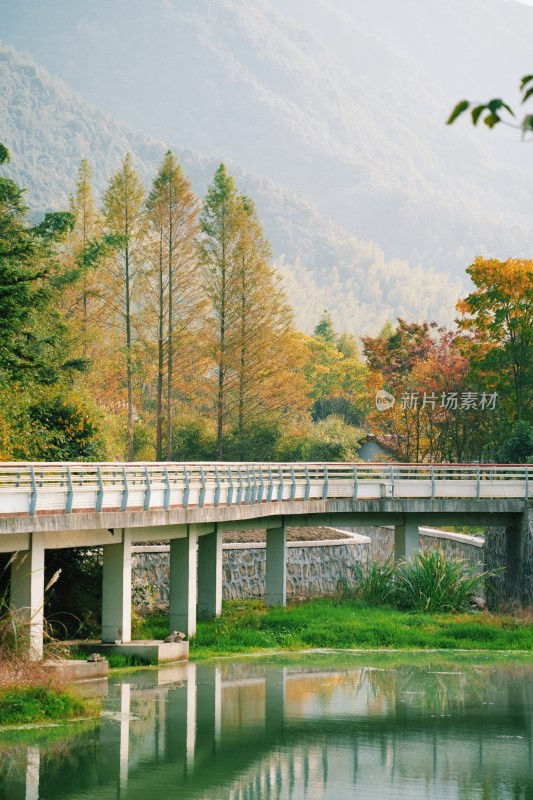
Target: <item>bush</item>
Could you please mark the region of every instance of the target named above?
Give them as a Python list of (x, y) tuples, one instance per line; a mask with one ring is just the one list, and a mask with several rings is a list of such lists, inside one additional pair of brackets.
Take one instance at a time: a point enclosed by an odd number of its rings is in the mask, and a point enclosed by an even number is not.
[(382, 563), (375, 562), (367, 563), (366, 569), (361, 570), (361, 576), (358, 588), (361, 599), (370, 605), (374, 606), (388, 604), (393, 600), (394, 590), (395, 566), (391, 556), (386, 562)]
[(420, 611), (428, 613), (443, 612), (457, 612), (468, 608), (470, 599), (481, 591), (485, 579), (489, 573), (479, 573), (476, 568), (468, 566), (460, 559), (447, 558), (441, 550), (416, 552), (412, 561), (400, 561), (394, 569), (394, 603), (399, 609)]

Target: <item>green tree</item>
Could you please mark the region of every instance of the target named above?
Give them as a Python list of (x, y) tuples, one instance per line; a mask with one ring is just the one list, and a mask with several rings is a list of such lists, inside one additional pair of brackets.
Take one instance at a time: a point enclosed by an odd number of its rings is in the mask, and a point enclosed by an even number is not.
[(335, 343), (337, 338), (334, 329), (331, 317), (327, 309), (325, 309), (319, 323), (316, 325), (313, 333), (315, 337), (320, 338), (329, 343)]
[[(24, 379), (40, 382), (51, 383), (58, 380), (63, 366), (67, 367), (63, 345), (64, 329), (58, 314), (53, 307), (54, 286), (60, 279), (58, 248), (74, 225), (74, 217), (66, 212), (47, 213), (41, 223), (32, 227), (26, 220), (27, 210), (23, 200), (23, 191), (13, 180), (0, 176), (0, 380)], [(0, 164), (9, 162), (9, 151), (0, 144)]]
[(216, 370), (216, 392), (215, 409), (217, 424), (216, 458), (220, 460), (223, 455), (224, 426), (228, 417), (229, 392), (236, 378), (232, 369), (235, 357), (236, 340), (235, 322), (238, 316), (238, 301), (240, 226), (242, 215), (242, 202), (232, 177), (228, 175), (225, 166), (221, 163), (208, 189), (200, 219), (203, 236), (200, 246), (200, 256), (203, 267), (204, 286), (210, 305), (209, 325), (210, 329), (210, 354)]
[(128, 425), (127, 439), (128, 443), (127, 454), (130, 461), (134, 456), (134, 414), (133, 391), (134, 357), (134, 316), (136, 308), (136, 294), (138, 273), (143, 259), (143, 248), (145, 241), (146, 221), (144, 209), (145, 193), (141, 178), (134, 168), (131, 154), (127, 154), (121, 167), (111, 178), (104, 196), (103, 206), (106, 226), (109, 233), (119, 237), (122, 245), (111, 260), (110, 279), (108, 287), (108, 301), (113, 323), (118, 325), (124, 335), (124, 340)]
[(368, 407), (368, 393), (367, 388), (368, 370), (359, 358), (357, 345), (353, 337), (347, 334), (337, 335), (328, 313), (324, 312), (322, 319), (315, 329), (314, 336), (308, 339), (308, 357), (305, 369), (305, 375), (309, 388), (309, 394), (313, 402), (312, 415), (315, 422), (320, 422), (332, 415), (340, 417), (348, 424), (360, 425)]
[(529, 463), (533, 462), (533, 426), (528, 422), (521, 420), (516, 423), (507, 439), (497, 452), (496, 456), (498, 463), (509, 463), (514, 464)]

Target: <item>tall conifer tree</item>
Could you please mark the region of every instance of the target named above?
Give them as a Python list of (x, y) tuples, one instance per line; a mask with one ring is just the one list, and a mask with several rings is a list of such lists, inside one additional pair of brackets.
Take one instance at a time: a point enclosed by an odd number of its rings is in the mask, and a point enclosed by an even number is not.
[[(198, 325), (201, 308), (199, 281), (199, 267), (196, 243), (199, 231), (198, 202), (192, 191), (190, 183), (174, 155), (169, 151), (165, 156), (156, 176), (147, 203), (147, 209), (151, 233), (149, 252), (150, 268), (147, 278), (151, 317), (155, 322), (157, 345), (156, 455), (157, 460), (162, 460), (164, 454), (170, 461), (174, 387), (177, 373), (186, 371), (193, 329)], [(165, 434), (165, 447), (163, 447), (163, 430)]]
[(216, 458), (220, 460), (223, 455), (223, 445), (224, 427), (228, 414), (229, 391), (234, 380), (233, 368), (235, 359), (236, 341), (235, 321), (238, 315), (238, 278), (240, 231), (242, 203), (232, 177), (228, 175), (225, 166), (221, 163), (208, 190), (201, 216), (201, 225), (204, 236), (200, 248), (200, 255), (204, 270), (204, 288), (211, 304), (212, 358), (216, 368), (217, 379), (215, 404), (217, 429)]
[(136, 281), (139, 268), (142, 262), (146, 222), (144, 209), (145, 193), (141, 178), (133, 166), (131, 154), (127, 154), (120, 169), (112, 176), (104, 196), (103, 206), (106, 226), (109, 232), (119, 237), (122, 243), (111, 262), (109, 303), (114, 312), (116, 320), (123, 331), (125, 344), (128, 426), (128, 459), (132, 460), (134, 456), (133, 423), (134, 414), (133, 405), (133, 355), (134, 333), (133, 321), (135, 308)]

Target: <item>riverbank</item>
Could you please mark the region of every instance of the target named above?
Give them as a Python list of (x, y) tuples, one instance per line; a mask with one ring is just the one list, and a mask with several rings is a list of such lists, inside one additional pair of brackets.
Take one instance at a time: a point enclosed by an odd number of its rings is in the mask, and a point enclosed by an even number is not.
[[(196, 635), (190, 641), (190, 659), (197, 660), (241, 653), (279, 651), (296, 651), (312, 648), (417, 650), (421, 649), (487, 651), (531, 651), (533, 657), (533, 625), (531, 620), (521, 620), (510, 615), (485, 612), (471, 612), (456, 614), (429, 614), (405, 612), (383, 607), (369, 607), (358, 601), (340, 601), (330, 598), (320, 598), (282, 607), (267, 608), (262, 601), (232, 601), (225, 603), (221, 617), (213, 620), (199, 622)], [(163, 615), (151, 615), (144, 618), (139, 625), (138, 638), (163, 639), (168, 630), (168, 618)]]
[(50, 723), (65, 720), (96, 717), (99, 713), (99, 705), (92, 700), (74, 694), (54, 680), (40, 663), (6, 659), (0, 662), (0, 727)]

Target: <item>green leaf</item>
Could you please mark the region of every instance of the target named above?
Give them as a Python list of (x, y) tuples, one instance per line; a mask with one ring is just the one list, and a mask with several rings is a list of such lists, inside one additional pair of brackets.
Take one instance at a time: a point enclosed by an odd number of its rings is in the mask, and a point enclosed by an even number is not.
[(522, 77), (520, 85), (521, 90), (523, 90), (526, 85), (532, 81), (533, 81), (533, 74), (531, 74), (523, 77)]
[(486, 125), (491, 129), (497, 124), (501, 121), (497, 114), (492, 113), (488, 115), (487, 115), (484, 120), (483, 120)]
[(502, 108), (506, 109), (512, 116), (515, 116), (510, 106), (506, 104), (503, 100), (499, 98), (495, 98), (488, 103), (488, 108), (494, 115)]
[(533, 87), (530, 87), (524, 95), (523, 100), (522, 98), (522, 103), (525, 103), (529, 98), (529, 97), (533, 95)]
[(530, 114), (525, 116), (522, 122), (522, 129), (524, 133), (533, 130), (533, 114)]
[(471, 110), (471, 112), (473, 124), (476, 125), (479, 120), (480, 117), (484, 110), (487, 109), (487, 105), (480, 105)]
[(455, 107), (449, 117), (446, 123), (448, 125), (452, 124), (457, 118), (469, 108), (470, 102), (466, 100), (461, 100)]

